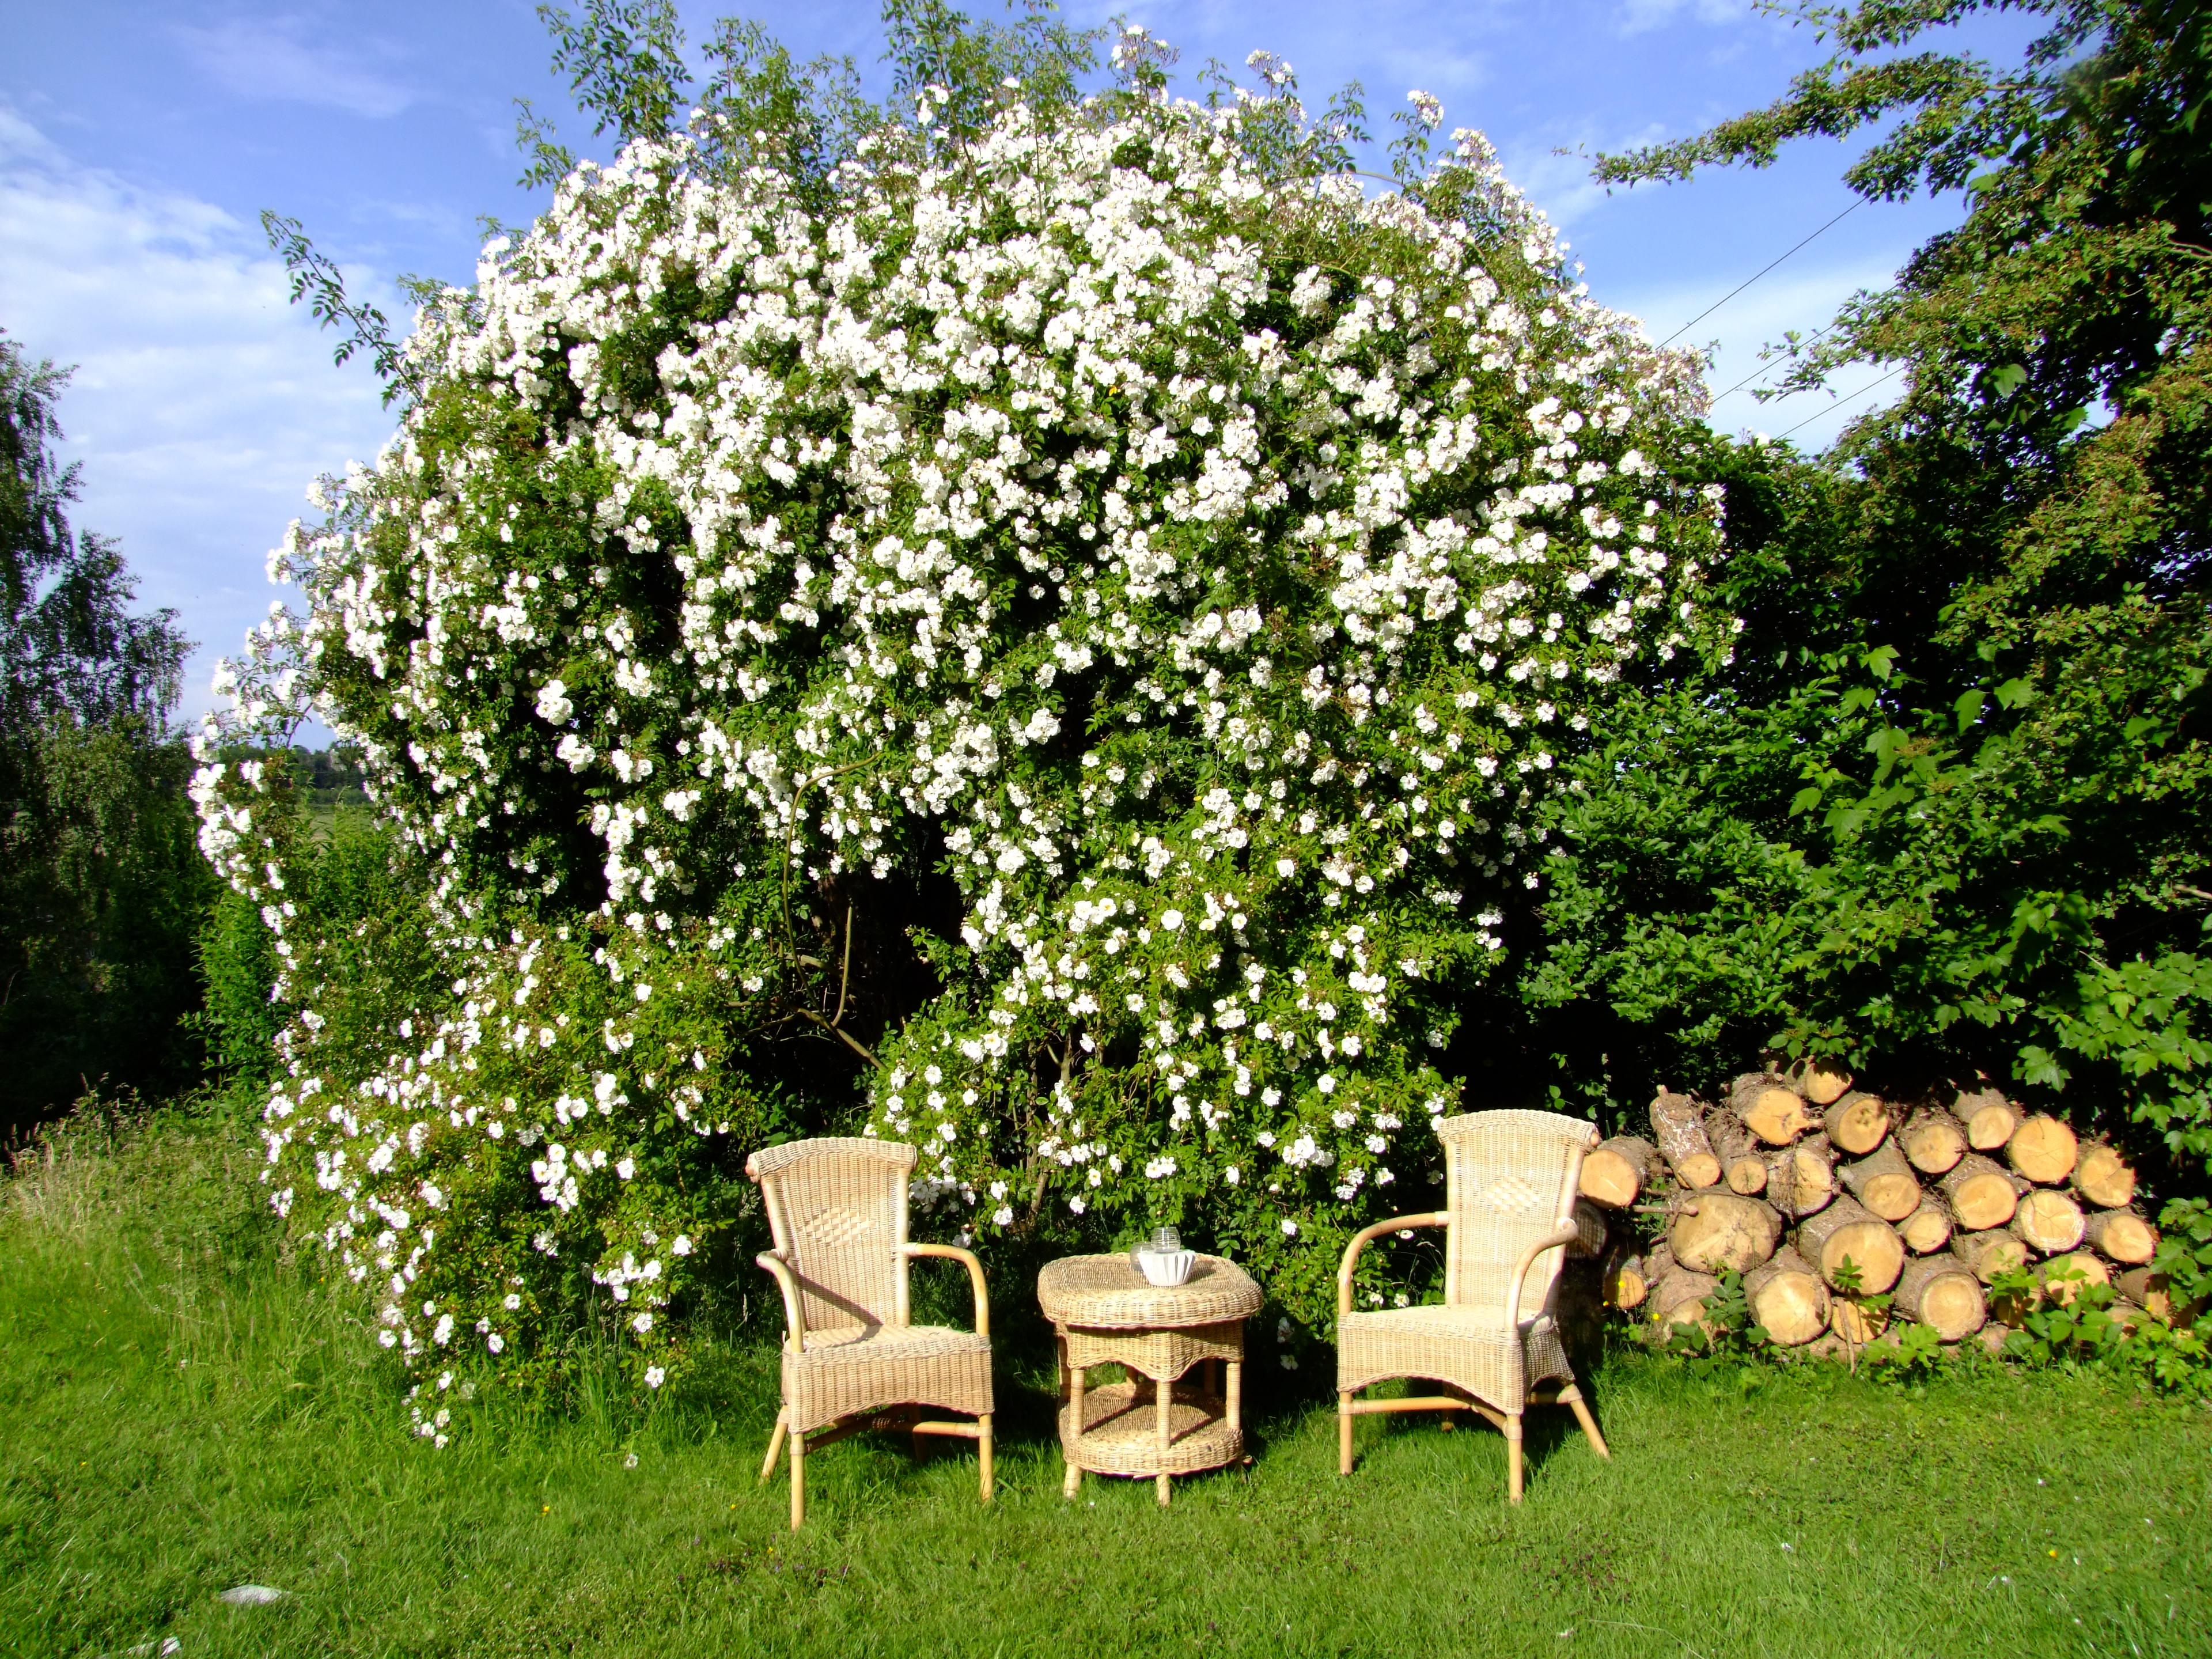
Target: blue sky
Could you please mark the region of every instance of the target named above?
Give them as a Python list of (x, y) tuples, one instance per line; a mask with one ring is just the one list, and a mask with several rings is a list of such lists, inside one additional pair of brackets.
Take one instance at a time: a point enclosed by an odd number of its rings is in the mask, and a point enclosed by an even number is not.
[[(329, 339), (286, 304), (283, 276), (257, 224), (264, 206), (298, 217), (356, 285), (404, 319), (388, 285), (402, 271), (465, 281), (473, 270), (478, 216), (525, 221), (538, 203), (515, 185), (513, 98), (565, 113), (567, 93), (548, 73), (546, 40), (528, 0), (313, 3), (3, 0), (0, 29), (0, 325), (36, 355), (80, 366), (62, 410), (70, 456), (84, 464), (80, 524), (121, 537), (148, 604), (174, 606), (200, 647), (187, 678), (186, 712), (204, 707), (208, 670), (270, 601), (262, 565), (315, 473), (374, 455), (392, 425), (365, 366), (331, 367)], [(1823, 52), (1810, 33), (1737, 0), (1371, 0), (1364, 4), (1067, 4), (1079, 24), (1125, 12), (1182, 50), (1182, 73), (1264, 46), (1291, 60), (1312, 104), (1347, 78), (1363, 82), (1378, 132), (1413, 87), (1443, 99), (1446, 125), (1486, 130), (1515, 178), (1564, 228), (1598, 298), (1639, 316), (1662, 339), (1849, 205), (1843, 144), (1802, 145), (1771, 169), (1607, 195), (1574, 155), (1682, 135), (1767, 100)], [(1757, 370), (1757, 349), (1787, 329), (1816, 329), (1853, 289), (1882, 284), (1915, 245), (1959, 216), (1955, 200), (1860, 207), (1682, 337), (1717, 347), (1711, 384), (1725, 389)], [(884, 87), (874, 0), (732, 6), (684, 5), (694, 39), (726, 8), (758, 16), (800, 55), (852, 54), (873, 91)], [(1762, 408), (1741, 392), (1717, 404), (1715, 423), (1822, 442), (1873, 397), (1832, 408), (1813, 396)], [(1970, 45), (2014, 59), (2026, 30), (2003, 21), (1976, 27)], [(573, 118), (568, 137), (585, 155), (608, 150)]]

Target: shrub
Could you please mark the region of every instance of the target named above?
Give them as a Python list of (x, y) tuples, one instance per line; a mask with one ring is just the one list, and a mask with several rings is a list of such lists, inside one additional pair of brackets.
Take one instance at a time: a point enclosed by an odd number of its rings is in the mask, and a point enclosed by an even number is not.
[[(1500, 950), (1501, 902), (1543, 882), (1536, 805), (1635, 665), (1725, 647), (1699, 584), (1718, 544), (1693, 368), (1586, 299), (1554, 238), (1470, 132), (1407, 194), (1366, 199), (1277, 82), (1215, 109), (1164, 101), (1145, 84), (1056, 113), (1005, 94), (969, 133), (939, 131), (943, 88), (867, 133), (819, 187), (715, 111), (566, 178), (549, 214), (424, 311), (405, 361), (417, 397), (378, 466), (352, 472), (283, 554), (312, 610), (262, 630), (237, 672), (240, 725), (277, 725), (309, 701), (362, 754), (367, 787), (425, 876), (419, 973), (363, 1000), (332, 966), (350, 944), (288, 898), (299, 846), (276, 764), (210, 762), (198, 781), (209, 855), (276, 928), (288, 1023), (265, 1117), (274, 1198), (377, 1289), (382, 1340), (418, 1366), (549, 1352), (585, 1297), (621, 1322), (653, 1384), (679, 1349), (685, 1295), (744, 1212), (732, 1165), (806, 1092), (813, 1118), (924, 1145), (917, 1198), (961, 1237), (1083, 1239), (1171, 1219), (1253, 1264), (1293, 1312), (1318, 1317), (1347, 1231), (1426, 1199), (1432, 1119), (1457, 1103), (1436, 1057)], [(793, 1069), (799, 1036), (852, 1069)]]

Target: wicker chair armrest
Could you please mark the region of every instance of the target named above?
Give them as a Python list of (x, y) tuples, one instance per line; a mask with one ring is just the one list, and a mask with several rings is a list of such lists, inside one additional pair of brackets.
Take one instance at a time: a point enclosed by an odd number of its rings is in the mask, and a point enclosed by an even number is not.
[(1358, 1256), (1370, 1241), (1383, 1233), (1412, 1228), (1448, 1225), (1449, 1219), (1449, 1211), (1400, 1217), (1373, 1224), (1356, 1234), (1346, 1246), (1338, 1276), (1338, 1309), (1340, 1318), (1352, 1311), (1352, 1281)]
[(957, 1246), (908, 1242), (899, 1247), (908, 1257), (939, 1257), (959, 1261), (966, 1267), (974, 1297), (975, 1334), (986, 1337), (989, 1336), (989, 1315), (986, 1279), (981, 1262), (974, 1252)]
[(1526, 1277), (1539, 1256), (1547, 1249), (1574, 1243), (1580, 1236), (1578, 1228), (1571, 1223), (1558, 1229), (1543, 1239), (1529, 1246), (1522, 1254), (1516, 1263), (1508, 1284), (1505, 1322), (1509, 1333), (1517, 1329), (1519, 1322), (1519, 1304)]
[(786, 1308), (789, 1345), (793, 1352), (803, 1351), (805, 1329), (801, 1300), (796, 1279), (787, 1264), (774, 1251), (756, 1255), (756, 1265), (771, 1274), (777, 1280)]

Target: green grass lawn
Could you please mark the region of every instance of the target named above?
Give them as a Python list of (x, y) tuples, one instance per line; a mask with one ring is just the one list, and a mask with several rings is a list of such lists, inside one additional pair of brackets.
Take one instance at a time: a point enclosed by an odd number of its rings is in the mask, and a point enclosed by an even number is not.
[[(733, 1351), (694, 1395), (644, 1410), (600, 1401), (556, 1420), (507, 1411), (441, 1453), (411, 1437), (349, 1308), (314, 1280), (315, 1261), (281, 1263), (250, 1208), (254, 1151), (218, 1131), (173, 1122), (125, 1143), (23, 1164), (0, 1194), (0, 1649), (23, 1654), (118, 1653), (173, 1637), (181, 1656), (787, 1653), (1782, 1656), (2203, 1655), (2212, 1651), (2212, 1412), (2086, 1378), (1998, 1378), (1903, 1393), (1820, 1368), (1722, 1390), (1654, 1360), (1616, 1358), (1593, 1382), (1616, 1462), (1600, 1464), (1563, 1414), (1533, 1434), (1528, 1501), (1509, 1511), (1498, 1436), (1412, 1419), (1362, 1424), (1360, 1472), (1338, 1478), (1330, 1410), (1295, 1401), (1259, 1413), (1253, 1466), (1182, 1482), (1164, 1513), (1146, 1484), (1093, 1480), (1066, 1505), (1035, 1357), (1004, 1352), (999, 1501), (980, 1509), (966, 1445), (916, 1464), (902, 1441), (854, 1440), (809, 1461), (809, 1527), (787, 1532), (784, 1488), (755, 1480), (775, 1405), (773, 1352)], [(215, 1595), (248, 1581), (290, 1592), (276, 1607), (232, 1609)]]

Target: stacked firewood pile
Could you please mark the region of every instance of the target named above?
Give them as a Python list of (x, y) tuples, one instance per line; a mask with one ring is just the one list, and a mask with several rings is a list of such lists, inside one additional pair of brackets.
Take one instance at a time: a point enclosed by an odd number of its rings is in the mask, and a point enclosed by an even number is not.
[[(1922, 1322), (1946, 1343), (1977, 1336), (1995, 1346), (2039, 1296), (2070, 1301), (2084, 1284), (2112, 1285), (2118, 1316), (2168, 1316), (2162, 1277), (2149, 1269), (2159, 1235), (2135, 1204), (2136, 1174), (2119, 1153), (2047, 1115), (2030, 1115), (1992, 1087), (1904, 1104), (1854, 1087), (1848, 1075), (1815, 1064), (1738, 1077), (1718, 1105), (1666, 1089), (1650, 1104), (1651, 1138), (1626, 1135), (1607, 1140), (1586, 1158), (1581, 1180), (1582, 1253), (1601, 1259), (1605, 1300), (1661, 1330), (1702, 1322), (1724, 1271), (1741, 1273), (1752, 1318), (1780, 1346), (1859, 1345), (1877, 1339), (1892, 1319)], [(1991, 1295), (1991, 1281), (2027, 1268), (2037, 1288), (2027, 1296)], [(1660, 1233), (1650, 1241), (1627, 1218), (1640, 1212)]]

